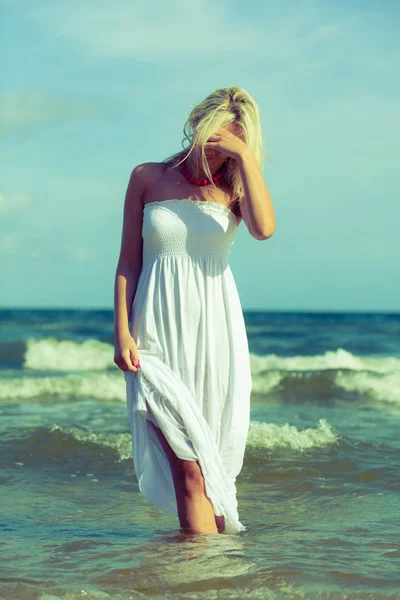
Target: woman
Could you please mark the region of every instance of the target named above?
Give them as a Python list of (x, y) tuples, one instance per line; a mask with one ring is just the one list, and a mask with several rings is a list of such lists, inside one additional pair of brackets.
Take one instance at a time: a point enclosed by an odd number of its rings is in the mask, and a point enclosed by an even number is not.
[(252, 236), (259, 240), (270, 238), (276, 228), (272, 203), (261, 173), (263, 149), (258, 107), (252, 97), (241, 87), (228, 87), (214, 92), (192, 110), (184, 127), (188, 147), (160, 163), (143, 163), (133, 170), (126, 193), (121, 250), (115, 279), (115, 363), (124, 371), (134, 466), (140, 489), (150, 502), (178, 517), (183, 531), (200, 534), (233, 533), (246, 529), (238, 517), (235, 481), (242, 467), (250, 416), (251, 372), (247, 337), (238, 293), (227, 259), (242, 219)]

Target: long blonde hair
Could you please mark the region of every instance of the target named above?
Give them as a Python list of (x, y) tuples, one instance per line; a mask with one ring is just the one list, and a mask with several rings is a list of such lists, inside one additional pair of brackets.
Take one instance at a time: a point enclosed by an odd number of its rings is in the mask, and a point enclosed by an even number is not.
[[(238, 136), (251, 148), (261, 172), (263, 172), (263, 156), (270, 160), (263, 147), (264, 137), (261, 129), (259, 109), (255, 100), (247, 91), (240, 87), (230, 86), (230, 87), (217, 89), (192, 109), (186, 121), (183, 129), (184, 137), (182, 141), (182, 147), (186, 157), (191, 153), (195, 144), (199, 144), (201, 148), (201, 162), (203, 170), (215, 187), (204, 150), (204, 145), (208, 139), (212, 135), (220, 128), (233, 122), (237, 128)], [(227, 157), (226, 179), (232, 192), (232, 204), (241, 201), (244, 196), (244, 190), (237, 161)], [(180, 163), (181, 150), (162, 161), (166, 168), (176, 168)], [(189, 141), (189, 146), (185, 148), (184, 143)]]

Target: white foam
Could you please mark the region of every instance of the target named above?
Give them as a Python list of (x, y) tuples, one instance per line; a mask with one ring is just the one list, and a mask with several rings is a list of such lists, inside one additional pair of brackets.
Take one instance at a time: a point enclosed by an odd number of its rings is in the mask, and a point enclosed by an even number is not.
[(2, 378), (0, 382), (0, 402), (19, 401), (34, 399), (45, 400), (60, 400), (90, 398), (106, 401), (119, 400), (125, 403), (126, 397), (126, 386), (122, 372), (118, 370), (117, 372), (89, 373), (59, 377), (54, 376), (46, 377), (29, 377), (25, 376), (18, 378)]
[(101, 342), (95, 339), (86, 340), (80, 343), (69, 340), (58, 340), (54, 338), (44, 338), (39, 340), (31, 339), (27, 339), (27, 346), (24, 359), (24, 367), (37, 370), (74, 371), (102, 370), (116, 366), (113, 360), (114, 354), (113, 345)]
[(60, 431), (71, 436), (82, 443), (89, 442), (111, 448), (117, 451), (120, 460), (126, 460), (131, 459), (132, 454), (131, 439), (131, 433), (114, 433), (110, 432), (104, 433), (87, 430), (73, 426), (67, 426), (63, 427), (56, 424), (50, 427), (50, 431)]
[[(28, 339), (23, 367), (38, 370), (71, 371), (80, 371), (103, 370), (109, 368), (117, 368), (113, 360), (114, 350), (112, 345), (93, 339), (85, 341), (81, 343), (68, 340), (58, 340), (54, 338), (44, 338), (40, 340)], [(339, 347), (336, 351), (328, 351), (321, 355), (300, 355), (285, 357), (274, 354), (260, 356), (250, 353), (251, 367), (253, 376), (266, 371), (307, 371), (333, 369), (348, 369), (358, 371), (372, 371), (385, 373), (387, 372), (400, 371), (400, 359), (393, 357), (363, 357), (357, 356)], [(277, 374), (273, 376), (277, 379)]]
[(271, 423), (267, 423), (251, 422), (249, 432), (247, 443), (248, 447), (273, 449), (278, 447), (289, 448), (296, 450), (302, 450), (317, 447), (324, 447), (336, 443), (340, 436), (328, 422), (324, 419), (319, 419), (319, 424), (317, 428), (309, 428), (302, 430), (288, 424), (281, 426)]
[[(319, 419), (319, 425), (315, 428), (309, 428), (302, 430), (288, 424), (281, 426), (275, 424), (251, 421), (246, 447), (249, 449), (254, 448), (274, 449), (280, 447), (299, 451), (312, 448), (325, 447), (337, 442), (340, 436), (325, 419)], [(131, 433), (103, 433), (72, 426), (60, 426), (56, 424), (50, 427), (50, 431), (60, 431), (73, 437), (80, 442), (89, 442), (115, 449), (119, 456), (119, 460), (126, 460), (131, 459)]]
[[(125, 380), (113, 360), (114, 350), (113, 345), (95, 340), (88, 340), (81, 343), (70, 341), (60, 341), (54, 338), (45, 338), (41, 340), (28, 340), (25, 357), (24, 367), (33, 370), (45, 370), (58, 372), (78, 371), (82, 373), (71, 373), (61, 377), (40, 377), (2, 378), (0, 388), (0, 401), (19, 400), (34, 398), (58, 397), (62, 399), (87, 397), (107, 401), (115, 400), (124, 402), (126, 398)], [(400, 403), (400, 359), (392, 357), (357, 356), (339, 347), (336, 351), (328, 351), (321, 355), (293, 356), (286, 357), (273, 354), (262, 356), (250, 354), (253, 385), (252, 391), (256, 394), (267, 394), (278, 388), (289, 372), (302, 378), (304, 372), (327, 370), (337, 371), (335, 381), (336, 385), (348, 391), (364, 393), (377, 400), (395, 403)]]
[(335, 385), (349, 391), (353, 391), (359, 394), (365, 394), (379, 401), (396, 404), (400, 404), (400, 373), (391, 373), (384, 376), (372, 373), (364, 372), (353, 373), (349, 372), (344, 373), (340, 371), (335, 375)]
[(371, 357), (367, 356), (363, 357), (357, 356), (339, 347), (336, 351), (328, 351), (321, 355), (300, 355), (284, 357), (273, 354), (262, 356), (250, 355), (252, 371), (255, 374), (268, 370), (291, 371), (309, 371), (333, 369), (348, 369), (356, 371), (373, 371), (382, 373), (386, 373), (396, 371), (400, 371), (400, 359), (393, 357)]
[(286, 376), (278, 371), (271, 371), (269, 372), (265, 372), (259, 375), (252, 374), (252, 392), (260, 394), (266, 394), (270, 393), (273, 389), (277, 388), (283, 379)]

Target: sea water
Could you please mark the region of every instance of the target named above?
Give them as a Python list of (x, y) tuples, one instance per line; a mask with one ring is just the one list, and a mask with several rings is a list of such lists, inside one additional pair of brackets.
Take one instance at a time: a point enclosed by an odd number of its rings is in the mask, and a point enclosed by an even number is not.
[(113, 363), (113, 311), (1, 310), (0, 315), (1, 538), (0, 565), (0, 598), (54, 600), (59, 598), (288, 599), (375, 599), (400, 598), (400, 314), (244, 312), (251, 356), (253, 380), (251, 422), (243, 468), (237, 480), (239, 515), (247, 530), (235, 535), (188, 536), (180, 531), (178, 519), (151, 505), (140, 493), (133, 466), (123, 373)]

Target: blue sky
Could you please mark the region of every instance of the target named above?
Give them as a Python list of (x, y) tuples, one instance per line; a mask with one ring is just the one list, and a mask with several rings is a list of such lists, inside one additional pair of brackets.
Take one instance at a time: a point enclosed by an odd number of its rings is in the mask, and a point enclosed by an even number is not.
[(362, 0), (259, 2), (252, 1), (140, 2), (122, 0), (89, 2), (84, 0), (56, 1), (0, 0), (1, 44), (0, 137), (1, 141), (0, 226), (1, 306), (112, 308), (115, 268), (119, 255), (124, 197), (130, 173), (138, 163), (161, 160), (181, 148), (182, 128), (191, 108), (216, 88), (237, 85), (249, 90), (259, 105), (267, 152), (275, 164), (264, 161), (264, 177), (274, 203), (277, 221), (275, 236), (263, 242), (253, 239), (242, 221), (229, 259), (244, 310), (400, 310), (399, 242), (400, 200), (398, 191), (400, 122), (400, 52), (398, 40), (399, 3)]

